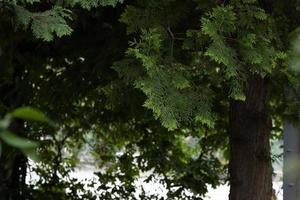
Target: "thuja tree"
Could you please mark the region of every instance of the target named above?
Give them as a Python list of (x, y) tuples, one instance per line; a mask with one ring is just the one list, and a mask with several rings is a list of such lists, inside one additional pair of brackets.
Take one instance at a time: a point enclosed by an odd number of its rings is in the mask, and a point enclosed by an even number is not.
[(152, 111), (155, 117), (161, 121), (162, 125), (170, 130), (179, 129), (184, 122), (199, 123), (218, 131), (216, 127), (224, 113), (227, 120), (230, 155), (229, 173), (230, 177), (230, 200), (248, 200), (255, 199), (262, 200), (271, 199), (272, 191), (272, 169), (269, 143), (272, 131), (280, 127), (280, 122), (284, 119), (298, 121), (298, 105), (297, 101), (299, 81), (298, 75), (288, 68), (292, 54), (289, 49), (291, 39), (298, 35), (297, 31), (299, 14), (297, 9), (298, 1), (233, 0), (227, 1), (184, 1), (168, 0), (166, 1), (137, 1), (128, 5), (120, 20), (127, 25), (127, 33), (133, 37), (130, 43), (124, 60), (116, 63), (113, 68), (126, 80), (132, 85), (143, 92), (147, 98), (143, 105)]
[[(289, 65), (297, 66), (297, 55), (289, 51), (290, 42), (298, 36), (298, 1), (238, 0), (225, 1), (181, 0), (97, 1), (21, 1), (1, 1), (1, 24), (6, 28), (1, 31), (1, 112), (27, 103), (45, 110), (50, 117), (63, 124), (67, 137), (72, 137), (68, 142), (75, 151), (79, 147), (75, 145), (86, 140), (81, 136), (88, 131), (96, 132), (100, 146), (96, 145), (97, 155), (101, 160), (117, 160), (114, 170), (121, 170), (120, 177), (125, 184), (120, 194), (121, 199), (131, 195), (134, 187), (133, 181), (140, 169), (146, 171), (154, 168), (158, 173), (163, 175), (169, 188), (188, 188), (196, 194), (206, 193), (205, 183), (217, 185), (221, 166), (215, 155), (216, 148), (230, 150), (230, 200), (271, 199), (272, 188), (271, 177), (272, 172), (269, 142), (272, 131), (280, 128), (282, 120), (287, 119), (297, 122), (299, 106), (297, 98), (299, 82), (297, 74), (289, 69)], [(1, 192), (8, 199), (24, 199), (24, 178), (26, 174), (26, 159), (5, 146), (0, 164)], [(48, 153), (48, 164), (52, 176), (45, 178), (49, 187), (32, 196), (40, 198), (43, 192), (56, 185), (63, 186), (57, 181), (59, 169), (63, 173), (59, 149)], [(48, 128), (24, 127), (23, 122), (17, 122), (12, 127), (15, 131), (37, 139), (50, 138), (50, 146), (56, 144), (55, 136), (50, 137)], [(182, 143), (183, 137), (193, 135), (200, 137), (197, 153), (190, 153)], [(101, 180), (115, 180), (117, 173), (107, 173)], [(170, 198), (182, 198), (181, 189), (172, 194)], [(106, 192), (102, 198), (110, 199), (117, 198)], [(122, 149), (124, 154), (117, 158), (117, 149)], [(118, 3), (124, 3), (115, 8), (105, 8), (101, 6), (114, 6)], [(46, 147), (40, 151), (48, 152)]]

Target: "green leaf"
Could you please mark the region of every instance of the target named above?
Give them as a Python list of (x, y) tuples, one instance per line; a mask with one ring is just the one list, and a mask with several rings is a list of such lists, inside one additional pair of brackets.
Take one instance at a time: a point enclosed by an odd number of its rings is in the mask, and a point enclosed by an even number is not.
[[(7, 130), (5, 130), (0, 133), (0, 138), (6, 143), (16, 148), (19, 148), (22, 152), (33, 160), (35, 161), (39, 161), (40, 160), (39, 157), (36, 152), (36, 148), (38, 147), (38, 143), (30, 140), (26, 138), (20, 137), (13, 133)], [(0, 140), (0, 156), (1, 158), (2, 148), (2, 144)]]
[(0, 122), (0, 128), (3, 129), (7, 129), (9, 126), (11, 122), (11, 117), (8, 115), (6, 115), (5, 118), (1, 119)]
[(12, 118), (13, 117), (22, 119), (30, 121), (35, 121), (49, 123), (50, 121), (50, 119), (44, 114), (40, 111), (40, 110), (29, 107), (20, 107), (22, 108), (18, 108), (11, 113)]
[(34, 148), (38, 147), (38, 143), (36, 142), (30, 141), (29, 139), (18, 136), (15, 134), (7, 130), (3, 130), (0, 134), (0, 138), (6, 143), (14, 147), (22, 149), (27, 149)]
[(38, 155), (36, 151), (36, 148), (25, 148), (20, 150), (22, 151), (22, 152), (29, 157), (34, 161), (40, 161), (40, 157)]

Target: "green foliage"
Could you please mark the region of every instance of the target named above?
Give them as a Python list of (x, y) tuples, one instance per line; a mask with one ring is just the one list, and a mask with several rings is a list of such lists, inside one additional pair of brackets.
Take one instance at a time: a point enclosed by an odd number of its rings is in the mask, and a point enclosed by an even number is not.
[(73, 6), (77, 4), (81, 6), (83, 8), (89, 10), (92, 8), (95, 8), (101, 6), (115, 6), (119, 3), (123, 3), (123, 0), (69, 0), (66, 2)]
[(48, 117), (40, 111), (36, 109), (29, 107), (21, 107), (16, 109), (12, 112), (10, 114), (12, 117), (21, 119), (31, 121), (36, 121), (40, 122), (49, 123), (50, 121)]
[(208, 47), (205, 53), (205, 55), (209, 57), (213, 60), (219, 64), (222, 64), (227, 67), (226, 72), (226, 76), (229, 78), (237, 76), (237, 64), (238, 66), (237, 58), (237, 54), (235, 50), (225, 44), (226, 36), (230, 36), (231, 33), (235, 32), (236, 28), (236, 16), (234, 12), (232, 7), (218, 7), (213, 9), (212, 13), (208, 13), (208, 18), (202, 18), (201, 23), (202, 21), (202, 30), (203, 34), (207, 35), (211, 38), (212, 42)]
[(66, 35), (70, 35), (73, 29), (67, 24), (67, 20), (71, 20), (70, 10), (63, 8), (59, 6), (55, 6), (51, 9), (43, 12), (33, 13), (20, 6), (15, 6), (15, 8), (17, 19), (20, 24), (25, 30), (30, 27), (33, 33), (36, 38), (41, 39), (45, 41), (49, 41), (53, 40), (54, 35), (61, 37)]
[[(190, 121), (194, 118), (211, 126), (213, 121), (209, 103), (210, 90), (199, 87), (197, 88), (193, 87), (194, 76), (185, 76), (192, 71), (184, 64), (177, 62), (173, 55), (169, 56), (167, 49), (161, 47), (166, 45), (169, 39), (168, 34), (173, 34), (170, 29), (165, 30), (159, 25), (148, 21), (149, 18), (153, 20), (160, 15), (153, 12), (148, 13), (148, 10), (140, 11), (144, 17), (138, 17), (138, 21), (130, 19), (127, 16), (136, 16), (137, 9), (128, 6), (122, 18), (122, 22), (128, 23), (128, 33), (136, 32), (138, 27), (141, 29), (140, 41), (132, 43), (128, 50), (127, 54), (134, 57), (142, 63), (145, 71), (149, 77), (142, 80), (140, 76), (135, 82), (135, 86), (143, 91), (149, 99), (145, 101), (145, 106), (153, 111), (154, 115), (158, 118), (160, 117), (163, 125), (170, 129), (177, 128), (180, 121)], [(243, 91), (244, 74), (240, 74), (240, 66), (244, 65), (244, 61), (238, 59), (240, 50), (235, 47), (230, 40), (234, 41), (239, 39), (231, 38), (237, 31), (238, 22), (233, 5), (224, 7), (216, 7), (201, 19), (202, 28), (200, 32), (187, 37), (196, 37), (193, 41), (205, 46), (199, 47), (204, 50), (201, 54), (214, 61), (216, 66), (225, 67), (225, 76), (228, 81), (230, 89), (229, 97), (239, 100), (246, 100)], [(253, 46), (255, 36), (254, 34), (242, 39), (244, 43)], [(193, 44), (185, 43), (184, 49), (191, 49)], [(163, 96), (167, 93), (170, 100), (166, 101), (167, 98)], [(206, 37), (207, 35), (211, 41), (207, 46), (208, 41)], [(122, 72), (127, 75), (129, 73), (122, 69)], [(174, 47), (171, 45), (171, 55)], [(151, 27), (156, 27), (157, 29), (149, 29)], [(164, 84), (161, 80), (167, 81)], [(181, 95), (187, 98), (180, 98)], [(145, 31), (145, 27), (150, 31)], [(120, 72), (121, 68), (116, 70)], [(176, 40), (175, 37), (170, 39)], [(200, 96), (201, 93), (205, 94)]]
[[(11, 2), (14, 9), (16, 18), (16, 22), (25, 30), (30, 29), (35, 37), (44, 41), (48, 42), (53, 40), (54, 36), (61, 37), (66, 36), (71, 34), (73, 30), (69, 24), (69, 21), (71, 21), (73, 16), (72, 9), (63, 7), (59, 4), (54, 4), (52, 8), (48, 10), (40, 12), (32, 12), (27, 9), (26, 6), (18, 5), (19, 3), (24, 5), (29, 4), (36, 4), (42, 2), (39, 0), (32, 0), (28, 1), (23, 1)], [(81, 8), (89, 10), (101, 6), (115, 6), (119, 3), (123, 3), (123, 0), (69, 0), (65, 2), (71, 8), (78, 4)]]
[(156, 118), (160, 118), (163, 126), (164, 126), (170, 130), (176, 129), (179, 122), (191, 120), (196, 115), (198, 116), (198, 120), (207, 124), (212, 124), (212, 117), (210, 111), (209, 99), (207, 97), (210, 91), (209, 89), (198, 87), (192, 88), (189, 82), (190, 74), (184, 71), (186, 67), (184, 64), (174, 61), (164, 54), (165, 49), (162, 48), (162, 37), (158, 30), (153, 29), (148, 31), (142, 30), (141, 40), (132, 42), (127, 52), (128, 57), (135, 59), (141, 63), (142, 69), (135, 65), (129, 66), (125, 69), (122, 62), (113, 67), (118, 71), (121, 72), (120, 76), (127, 77), (131, 75), (127, 71), (135, 68), (139, 71), (144, 71), (144, 77), (142, 73), (133, 83), (135, 87), (143, 91), (148, 99), (145, 101), (144, 106), (152, 110)]

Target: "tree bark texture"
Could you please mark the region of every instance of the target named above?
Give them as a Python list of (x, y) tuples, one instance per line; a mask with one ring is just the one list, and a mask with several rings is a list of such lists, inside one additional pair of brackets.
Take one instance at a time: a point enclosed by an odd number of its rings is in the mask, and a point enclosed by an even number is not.
[(231, 184), (229, 199), (232, 200), (271, 200), (272, 196), (272, 169), (270, 153), (270, 145), (269, 140), (271, 128), (271, 121), (268, 117), (266, 108), (266, 104), (268, 92), (268, 87), (267, 80), (261, 77), (255, 76), (249, 79), (246, 84), (245, 89), (246, 100), (244, 102), (232, 100), (230, 103), (230, 160), (229, 168), (230, 178), (230, 186)]

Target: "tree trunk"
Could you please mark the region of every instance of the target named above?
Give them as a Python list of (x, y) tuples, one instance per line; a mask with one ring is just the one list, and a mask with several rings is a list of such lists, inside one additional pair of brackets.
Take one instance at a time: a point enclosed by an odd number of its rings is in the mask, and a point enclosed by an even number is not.
[(232, 100), (230, 104), (230, 163), (229, 167), (230, 179), (230, 191), (229, 200), (271, 200), (272, 192), (272, 167), (271, 163), (269, 138), (271, 129), (271, 122), (267, 115), (266, 104), (268, 89), (267, 80), (260, 77), (256, 76), (249, 79), (246, 85), (245, 90), (246, 99), (244, 102)]
[[(14, 149), (10, 147), (5, 147), (6, 149), (3, 153), (3, 154), (0, 160), (0, 181), (1, 179), (0, 186), (0, 195), (1, 193), (0, 199), (11, 200), (16, 200), (14, 199), (23, 200), (25, 197), (25, 183), (26, 171), (24, 174), (24, 170), (26, 170), (26, 163), (27, 162), (26, 157), (25, 157)], [(11, 152), (7, 152), (7, 150), (9, 151)]]
[[(3, 151), (0, 158), (0, 200), (24, 200), (26, 195), (26, 185), (25, 180), (26, 176), (27, 158), (17, 149), (9, 146), (3, 143)], [(15, 133), (20, 134), (23, 129), (23, 121), (17, 120), (11, 124), (10, 129)]]

